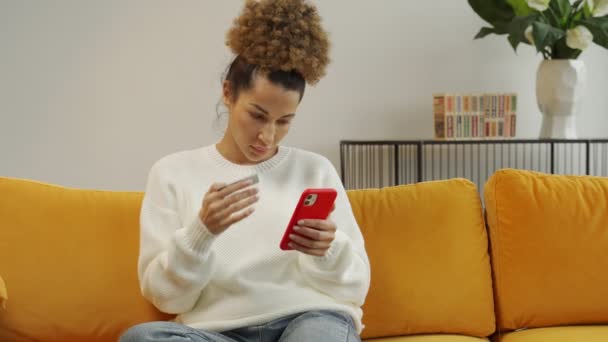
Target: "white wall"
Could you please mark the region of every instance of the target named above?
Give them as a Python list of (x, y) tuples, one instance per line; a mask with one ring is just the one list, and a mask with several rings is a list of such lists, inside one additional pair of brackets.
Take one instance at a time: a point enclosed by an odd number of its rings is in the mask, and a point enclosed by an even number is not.
[[(224, 34), (242, 6), (241, 0), (164, 0), (114, 0), (92, 1), (70, 0), (37, 1), (31, 0), (0, 0), (0, 175), (35, 179), (69, 186), (123, 190), (142, 190), (149, 167), (156, 159), (171, 152), (213, 143), (222, 135), (214, 124), (221, 76), (231, 56), (224, 44)], [(315, 88), (309, 88), (286, 143), (324, 154), (339, 166), (338, 144), (340, 139), (407, 139), (432, 137), (431, 93), (445, 91), (461, 92), (514, 91), (520, 95), (518, 138), (532, 138), (538, 135), (541, 120), (535, 102), (535, 72), (541, 58), (528, 46), (522, 46), (516, 56), (503, 36), (471, 40), (483, 23), (468, 6), (467, 2), (450, 0), (424, 1), (385, 0), (379, 1), (332, 1), (317, 1), (333, 43), (332, 64), (325, 79)], [(588, 92), (584, 109), (577, 122), (582, 137), (605, 137), (608, 130), (608, 52), (595, 44), (582, 55), (589, 70)]]

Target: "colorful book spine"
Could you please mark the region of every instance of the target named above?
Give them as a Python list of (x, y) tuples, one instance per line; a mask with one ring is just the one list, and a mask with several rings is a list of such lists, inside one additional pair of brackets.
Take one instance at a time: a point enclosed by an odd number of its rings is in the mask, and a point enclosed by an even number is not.
[(441, 93), (433, 95), (434, 134), (436, 139), (459, 139), (482, 138), (506, 138), (515, 137), (516, 133), (517, 94), (512, 93), (490, 94), (461, 94)]
[(435, 95), (433, 98), (434, 123), (435, 138), (447, 138), (446, 132), (447, 130), (445, 113), (446, 111), (446, 100), (445, 96), (441, 96)]

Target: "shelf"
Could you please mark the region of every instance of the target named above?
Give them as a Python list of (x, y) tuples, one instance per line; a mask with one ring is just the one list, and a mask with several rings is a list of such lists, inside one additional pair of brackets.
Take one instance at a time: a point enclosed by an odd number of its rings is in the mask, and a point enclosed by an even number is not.
[(547, 173), (608, 176), (608, 138), (597, 139), (497, 139), (455, 140), (340, 140), (340, 160), (342, 181), (347, 189), (374, 188), (425, 181), (460, 177), (470, 179), (481, 189), (491, 174), (500, 168), (514, 168), (532, 170)]

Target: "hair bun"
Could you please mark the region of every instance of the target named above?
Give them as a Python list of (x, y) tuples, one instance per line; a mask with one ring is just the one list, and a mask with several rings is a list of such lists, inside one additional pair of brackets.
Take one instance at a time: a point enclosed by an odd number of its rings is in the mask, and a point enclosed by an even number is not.
[(280, 70), (287, 71), (295, 70), (301, 74), (308, 84), (316, 84), (325, 74), (325, 70), (330, 61), (328, 56), (329, 44), (328, 36), (321, 26), (321, 19), (315, 6), (302, 0), (247, 0), (241, 14), (234, 21), (233, 25), (227, 34), (226, 43), (234, 53), (241, 56), (249, 63), (259, 66), (261, 70), (270, 71)]

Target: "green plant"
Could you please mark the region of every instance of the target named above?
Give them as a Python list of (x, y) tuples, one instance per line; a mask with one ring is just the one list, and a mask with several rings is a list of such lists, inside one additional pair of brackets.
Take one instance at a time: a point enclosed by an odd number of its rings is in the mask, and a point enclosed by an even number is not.
[(516, 53), (519, 44), (523, 43), (535, 46), (537, 51), (542, 54), (545, 59), (576, 59), (585, 48), (593, 42), (608, 49), (608, 0), (578, 0), (571, 2), (567, 0), (468, 0), (471, 7), (478, 15), (493, 27), (482, 27), (475, 39), (482, 38), (490, 34), (507, 35), (508, 40)]

